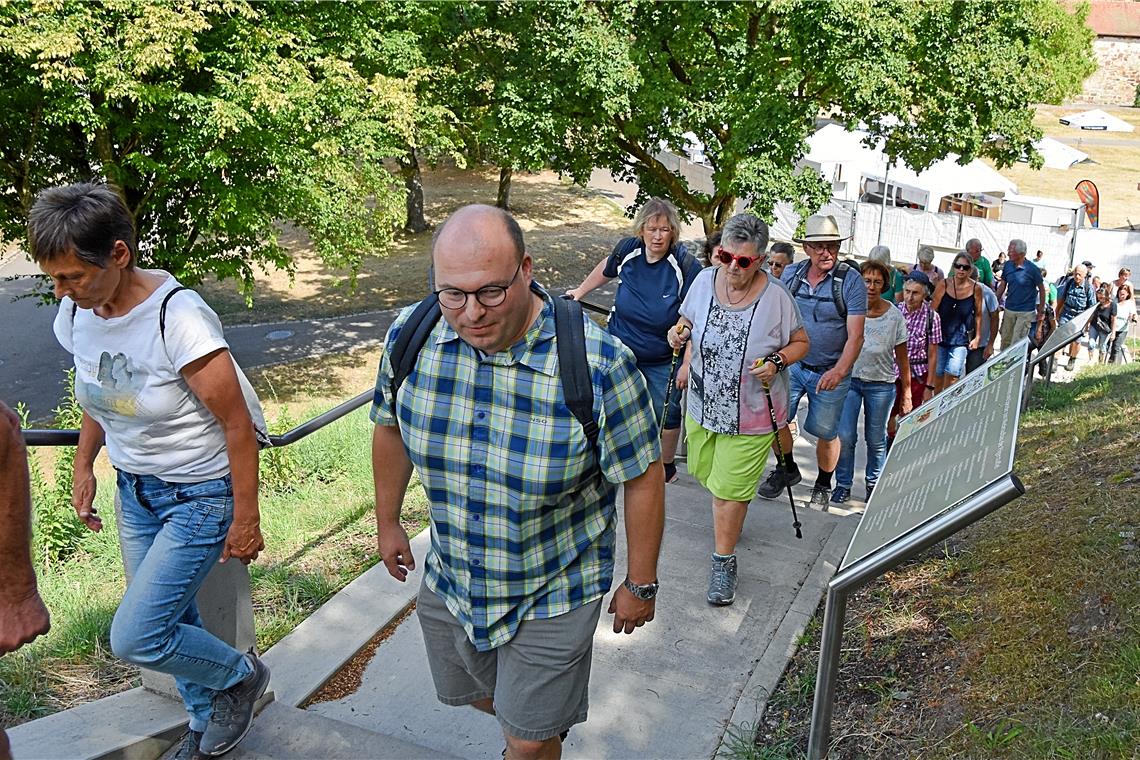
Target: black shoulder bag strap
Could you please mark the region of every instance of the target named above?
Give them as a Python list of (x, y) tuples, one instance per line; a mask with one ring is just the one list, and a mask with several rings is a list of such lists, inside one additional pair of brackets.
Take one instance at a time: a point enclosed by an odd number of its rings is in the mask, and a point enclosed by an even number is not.
[(165, 323), (168, 304), (173, 295), (181, 291), (190, 290), (185, 286), (179, 285), (168, 292), (164, 298), (160, 306), (159, 317), (160, 336), (163, 342), (165, 350)]
[(565, 298), (553, 298), (560, 377), (566, 404), (581, 425), (592, 449), (596, 449), (599, 430), (593, 414), (593, 389), (587, 357), (582, 308), (580, 302)]

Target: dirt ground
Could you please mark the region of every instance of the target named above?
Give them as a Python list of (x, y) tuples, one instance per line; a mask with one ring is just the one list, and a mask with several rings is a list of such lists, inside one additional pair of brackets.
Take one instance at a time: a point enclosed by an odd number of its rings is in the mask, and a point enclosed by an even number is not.
[[(430, 240), (436, 226), (461, 205), (474, 202), (494, 203), (498, 177), (496, 169), (464, 170), (444, 168), (424, 172), (425, 216), (432, 228), (417, 235), (400, 234), (387, 255), (366, 258), (352, 288), (348, 271), (327, 268), (316, 255), (305, 232), (294, 229), (285, 230), (281, 240), (296, 257), (297, 266), (294, 278), (283, 272), (262, 272), (256, 279), (252, 308), (248, 308), (234, 281), (205, 283), (199, 290), (227, 324), (340, 315), (394, 307), (409, 303), (426, 292)], [(629, 223), (615, 203), (590, 190), (560, 180), (552, 171), (514, 176), (510, 208), (524, 231), (529, 252), (535, 257), (535, 277), (546, 286), (563, 289), (577, 285), (623, 234), (628, 234)]]

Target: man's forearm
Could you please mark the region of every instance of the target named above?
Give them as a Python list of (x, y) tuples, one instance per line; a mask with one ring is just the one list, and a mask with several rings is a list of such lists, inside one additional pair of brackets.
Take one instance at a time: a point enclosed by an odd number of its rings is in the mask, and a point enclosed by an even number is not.
[(662, 466), (659, 461), (653, 463), (643, 474), (624, 484), (624, 511), (628, 552), (628, 576), (634, 584), (647, 584), (657, 580), (657, 563), (663, 534), (665, 514), (664, 499), (664, 475)]
[(413, 468), (397, 426), (376, 425), (374, 429), (372, 448), (372, 460), (375, 495), (375, 511), (378, 524), (398, 522), (404, 497), (410, 480)]
[(26, 451), (21, 432), (7, 408), (0, 405), (0, 523), (3, 527), (0, 531), (0, 596), (15, 601), (24, 599), (36, 593), (36, 581), (30, 555), (31, 531), (31, 506)]
[(858, 334), (850, 334), (839, 359), (835, 366), (842, 371), (844, 375), (849, 375), (857, 358), (862, 348), (864, 341), (863, 331), (859, 330)]

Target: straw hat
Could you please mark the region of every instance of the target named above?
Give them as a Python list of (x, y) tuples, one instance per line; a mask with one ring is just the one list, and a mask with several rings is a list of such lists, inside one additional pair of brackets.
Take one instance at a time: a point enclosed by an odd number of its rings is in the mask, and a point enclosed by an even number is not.
[(849, 236), (841, 235), (836, 219), (831, 215), (814, 215), (809, 217), (806, 223), (806, 231), (803, 238), (794, 238), (794, 241), (801, 244), (806, 243), (835, 242), (846, 240)]

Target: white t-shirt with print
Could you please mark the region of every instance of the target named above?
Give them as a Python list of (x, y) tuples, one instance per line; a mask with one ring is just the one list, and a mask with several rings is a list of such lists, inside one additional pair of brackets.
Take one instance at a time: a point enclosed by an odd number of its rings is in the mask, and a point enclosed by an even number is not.
[(166, 308), (165, 344), (159, 330), (159, 313), (163, 298), (179, 284), (173, 276), (161, 270), (147, 270), (167, 279), (144, 301), (122, 316), (104, 319), (88, 309), (75, 309), (70, 298), (62, 299), (53, 327), (60, 344), (74, 357), (76, 398), (84, 410), (104, 429), (109, 460), (118, 469), (135, 474), (153, 475), (171, 482), (196, 482), (221, 477), (230, 472), (224, 434), (219, 421), (192, 392), (179, 370), (190, 363), (227, 345), (219, 318), (197, 293), (186, 289), (172, 296)]
[(894, 382), (898, 376), (898, 370), (895, 359), (895, 347), (901, 345), (906, 346), (908, 333), (905, 320), (897, 308), (891, 307), (883, 315), (873, 318), (867, 315), (864, 325), (864, 343), (853, 367), (852, 376), (864, 382)]

